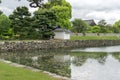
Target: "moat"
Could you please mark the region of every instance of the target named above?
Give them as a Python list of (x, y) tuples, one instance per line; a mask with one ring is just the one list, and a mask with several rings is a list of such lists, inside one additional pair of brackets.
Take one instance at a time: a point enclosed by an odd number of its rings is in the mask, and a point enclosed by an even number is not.
[(109, 47), (98, 47), (82, 48), (71, 50), (52, 50), (46, 51), (48, 50), (40, 51), (26, 51), (14, 52), (10, 52), (0, 53), (0, 58), (11, 61), (16, 63), (23, 64), (29, 66), (31, 66), (38, 69), (45, 71), (49, 71), (49, 72), (57, 74), (63, 76), (69, 77), (73, 80), (119, 80), (120, 78), (120, 58), (120, 46), (113, 46)]

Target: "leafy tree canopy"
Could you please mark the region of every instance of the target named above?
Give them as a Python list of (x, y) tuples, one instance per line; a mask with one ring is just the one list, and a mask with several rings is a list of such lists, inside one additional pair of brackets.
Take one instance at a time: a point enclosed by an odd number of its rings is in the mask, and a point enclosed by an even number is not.
[(118, 33), (120, 33), (120, 20), (116, 21), (113, 25), (113, 32)]
[(21, 37), (28, 36), (28, 34), (30, 27), (31, 23), (31, 19), (30, 16), (31, 16), (30, 12), (29, 12), (27, 7), (18, 7), (12, 12), (14, 13), (9, 16), (10, 20), (11, 18), (12, 23), (11, 27), (15, 30), (14, 31), (15, 34), (20, 36)]
[(91, 26), (91, 32), (94, 33), (100, 33), (100, 29), (101, 30), (99, 26)]
[(11, 21), (10, 20), (7, 16), (3, 15), (0, 15), (0, 32), (2, 32), (4, 28), (4, 31), (6, 28), (6, 31), (9, 27), (10, 28)]
[(56, 25), (56, 16), (53, 11), (46, 9), (40, 9), (34, 13), (34, 17), (35, 21), (34, 22), (34, 27), (36, 27), (36, 28), (40, 33), (41, 38), (44, 39), (50, 39), (51, 36), (55, 36), (54, 35), (53, 31), (54, 27), (52, 27)]
[(98, 22), (98, 26), (100, 26), (101, 30), (100, 32), (103, 33), (107, 33), (108, 32), (107, 29), (109, 27), (106, 26), (107, 24), (105, 20), (103, 19)]
[(103, 19), (99, 21), (98, 24), (98, 25), (102, 27), (106, 25), (107, 24), (105, 20)]
[(0, 11), (0, 15), (4, 14), (2, 13), (4, 12)]
[(72, 29), (73, 31), (78, 33), (82, 33), (86, 31), (88, 27), (88, 24), (84, 21), (81, 19), (74, 19), (76, 20), (72, 21)]
[(0, 37), (1, 37), (6, 33), (9, 31), (11, 23), (10, 19), (6, 16), (2, 14), (1, 16), (0, 14)]
[(113, 25), (115, 27), (116, 27), (120, 28), (120, 20), (116, 21)]
[(70, 3), (66, 2), (66, 0), (47, 0), (49, 1), (45, 4), (45, 8), (49, 9), (53, 11), (54, 11), (55, 15), (56, 13), (57, 19), (57, 25), (58, 25), (64, 28), (69, 29), (70, 29), (71, 25), (70, 21), (68, 20), (71, 19), (71, 7)]
[(35, 7), (43, 8), (43, 7), (51, 10), (54, 11), (54, 12), (56, 15), (58, 19), (57, 20), (58, 23), (57, 24), (62, 27), (69, 29), (71, 27), (71, 23), (70, 23), (69, 19), (71, 19), (71, 9), (72, 11), (70, 3), (66, 2), (66, 0), (48, 0), (48, 2), (46, 3), (43, 2), (46, 0), (26, 0), (30, 2), (30, 6), (33, 7), (37, 8)]

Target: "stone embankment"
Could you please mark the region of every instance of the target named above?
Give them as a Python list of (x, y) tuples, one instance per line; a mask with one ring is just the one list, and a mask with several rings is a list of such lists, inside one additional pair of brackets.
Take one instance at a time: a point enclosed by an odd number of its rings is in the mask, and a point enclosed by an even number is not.
[(8, 41), (0, 42), (0, 51), (17, 51), (21, 50), (19, 51), (24, 50), (42, 50), (57, 49), (66, 49), (77, 48), (90, 47), (94, 47), (107, 46), (111, 46), (120, 45), (120, 40), (77, 40), (73, 41), (69, 40), (49, 40), (41, 41), (37, 40), (39, 41), (35, 40), (37, 41)]

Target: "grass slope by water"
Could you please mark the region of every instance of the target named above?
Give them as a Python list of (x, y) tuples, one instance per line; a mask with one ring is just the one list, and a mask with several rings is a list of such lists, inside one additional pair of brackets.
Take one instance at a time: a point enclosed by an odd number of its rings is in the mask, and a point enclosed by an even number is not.
[(59, 80), (61, 79), (57, 79), (50, 76), (41, 72), (35, 72), (25, 69), (11, 66), (8, 64), (1, 62), (0, 63), (0, 80)]

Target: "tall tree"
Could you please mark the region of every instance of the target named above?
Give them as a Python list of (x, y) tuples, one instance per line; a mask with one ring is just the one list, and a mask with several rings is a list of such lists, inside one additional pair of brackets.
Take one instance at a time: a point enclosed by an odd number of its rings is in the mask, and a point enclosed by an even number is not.
[[(0, 9), (0, 15), (3, 14), (3, 13)], [(0, 0), (0, 4), (1, 2), (1, 0)]]
[(43, 8), (43, 7), (51, 10), (54, 11), (55, 15), (56, 14), (58, 19), (57, 20), (57, 24), (62, 27), (65, 28), (70, 29), (71, 25), (71, 24), (69, 20), (70, 18), (71, 20), (71, 9), (72, 11), (70, 3), (66, 2), (66, 0), (48, 0), (48, 2), (46, 3), (43, 2), (46, 0), (26, 0), (30, 2), (30, 6), (36, 8), (36, 7)]
[(76, 20), (72, 21), (72, 28), (73, 32), (82, 33), (83, 33), (87, 30), (88, 24), (84, 21), (80, 19), (74, 19)]
[(52, 27), (56, 25), (56, 16), (53, 11), (49, 10), (44, 8), (45, 9), (40, 9), (34, 13), (34, 20), (35, 18), (34, 25), (33, 26), (38, 30), (40, 35), (42, 39), (50, 39), (50, 37), (54, 36), (54, 32), (53, 31), (54, 27)]
[(0, 15), (4, 14), (3, 13), (0, 9)]
[(113, 25), (113, 32), (116, 33), (120, 33), (120, 20), (116, 21)]
[(68, 29), (70, 29), (71, 25), (70, 21), (68, 20), (71, 19), (71, 7), (70, 3), (66, 2), (66, 0), (48, 0), (48, 3), (45, 4), (45, 7), (53, 11), (54, 11), (54, 12), (57, 17), (57, 24), (62, 27)]
[(103, 19), (99, 21), (98, 24), (100, 26), (105, 26), (107, 24), (105, 20)]
[(7, 35), (8, 30), (9, 31), (11, 23), (10, 19), (6, 16), (2, 14), (1, 16), (0, 14), (0, 38), (4, 39), (3, 38), (3, 37), (6, 33)]
[(102, 33), (106, 33), (107, 31), (106, 24), (107, 24), (105, 20), (103, 19), (98, 22), (98, 26), (100, 26), (101, 30), (100, 32)]
[(30, 26), (31, 28), (30, 24), (31, 26), (31, 17), (30, 19), (31, 14), (29, 12), (27, 7), (18, 7), (12, 12), (14, 13), (9, 16), (10, 20), (11, 18), (12, 23), (11, 27), (13, 28), (15, 35), (19, 35), (20, 38), (23, 38), (28, 35), (29, 29), (31, 29)]

